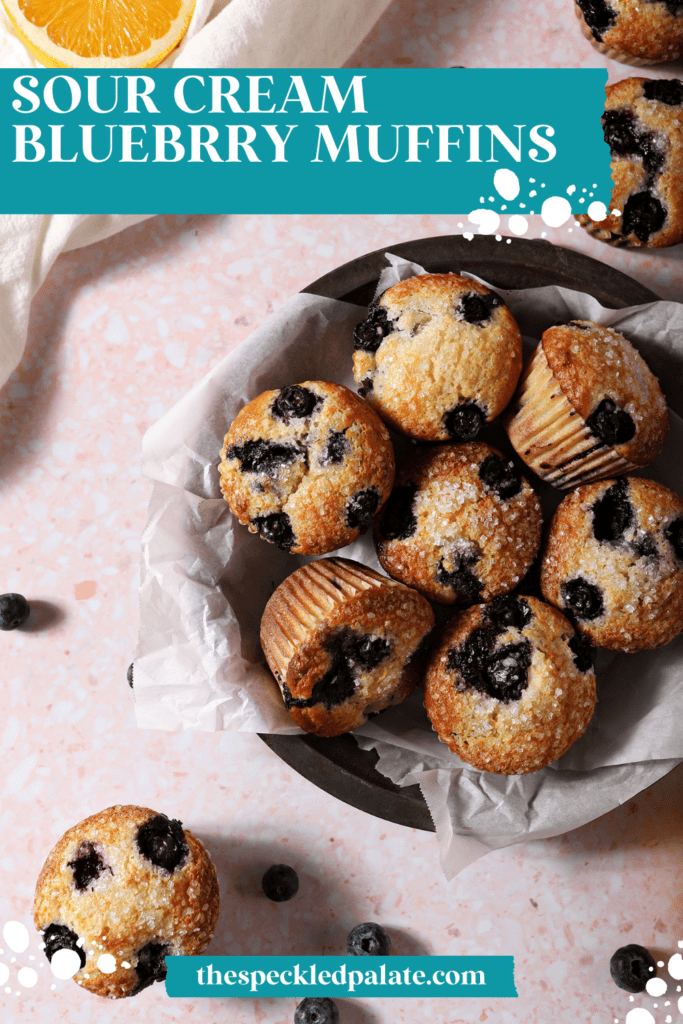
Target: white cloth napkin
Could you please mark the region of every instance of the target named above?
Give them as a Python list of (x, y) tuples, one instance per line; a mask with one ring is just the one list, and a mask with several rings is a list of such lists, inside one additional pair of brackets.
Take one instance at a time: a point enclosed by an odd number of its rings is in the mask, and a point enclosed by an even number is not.
[[(181, 44), (164, 62), (163, 67), (222, 68), (303, 67), (338, 67), (350, 56), (388, 5), (391, 0), (197, 0), (191, 24)], [(0, 4), (0, 67), (40, 67), (15, 34), (4, 9)]]
[[(191, 25), (180, 47), (167, 60), (163, 66), (202, 68), (338, 67), (351, 55), (391, 0), (197, 0)], [(18, 364), (25, 346), (30, 302), (59, 254), (100, 240), (144, 218), (140, 216), (74, 216), (4, 215), (0, 217), (0, 388)], [(0, 3), (0, 67), (40, 67), (14, 33), (3, 7)]]

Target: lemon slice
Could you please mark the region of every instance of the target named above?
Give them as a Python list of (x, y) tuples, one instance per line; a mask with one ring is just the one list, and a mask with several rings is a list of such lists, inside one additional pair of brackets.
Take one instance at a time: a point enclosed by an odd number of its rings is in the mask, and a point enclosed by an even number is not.
[(37, 60), (49, 67), (88, 68), (147, 68), (156, 66), (178, 45), (189, 27), (196, 0), (1, 0), (19, 37)]

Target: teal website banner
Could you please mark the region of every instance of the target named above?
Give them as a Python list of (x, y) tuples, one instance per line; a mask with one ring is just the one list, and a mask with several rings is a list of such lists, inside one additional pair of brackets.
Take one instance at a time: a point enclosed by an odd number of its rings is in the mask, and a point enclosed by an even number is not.
[(505, 212), (536, 215), (562, 201), (577, 215), (592, 202), (610, 203), (610, 156), (600, 126), (607, 72), (603, 69), (312, 69), (155, 70), (142, 73), (2, 69), (0, 73), (0, 153), (3, 188), (0, 213), (305, 213), (336, 214)]
[(401, 956), (362, 958), (343, 956), (302, 957), (290, 956), (182, 956), (165, 958), (167, 966), (166, 991), (170, 997), (285, 997), (301, 999), (312, 996), (345, 997), (424, 997), (447, 998), (472, 997), (516, 997), (513, 956)]

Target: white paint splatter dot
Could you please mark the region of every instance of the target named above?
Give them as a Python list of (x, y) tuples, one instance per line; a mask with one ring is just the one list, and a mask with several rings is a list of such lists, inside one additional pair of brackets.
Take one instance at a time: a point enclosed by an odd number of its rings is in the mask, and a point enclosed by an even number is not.
[(25, 988), (30, 988), (34, 986), (38, 979), (37, 973), (33, 968), (27, 967), (23, 967), (18, 972), (18, 982)]
[(81, 962), (79, 955), (74, 949), (63, 948), (56, 951), (53, 956), (51, 962), (51, 969), (54, 976), (62, 980), (65, 980), (74, 976), (80, 970)]
[(630, 1010), (627, 1014), (625, 1020), (625, 1024), (656, 1024), (655, 1019), (651, 1013), (646, 1009), (640, 1007)]
[(572, 185), (568, 187), (566, 191), (569, 196), (573, 195), (576, 191), (576, 185)]
[(510, 230), (516, 235), (521, 235), (525, 234), (528, 228), (528, 223), (525, 217), (518, 215), (513, 215), (509, 217), (508, 225)]
[(104, 953), (97, 959), (97, 967), (102, 973), (109, 974), (113, 973), (116, 969), (116, 961), (112, 954)]
[(676, 980), (683, 980), (683, 958), (680, 953), (675, 953), (670, 959), (668, 963), (668, 971), (671, 977)]
[(493, 234), (498, 228), (500, 224), (500, 217), (494, 210), (480, 209), (471, 212), (468, 216), (470, 222), (479, 226), (479, 234)]
[(4, 985), (7, 981), (9, 977), (9, 969), (6, 964), (0, 962), (0, 985)]
[(22, 923), (14, 921), (8, 921), (3, 928), (3, 937), (7, 945), (15, 952), (19, 953), (25, 951), (29, 943), (29, 935), (27, 929)]
[(518, 177), (512, 170), (505, 168), (499, 168), (494, 175), (494, 187), (499, 194), (503, 198), (509, 201), (515, 199), (519, 193), (520, 189), (520, 185)]
[(474, 236), (473, 233), (469, 232), (464, 232), (463, 235), (464, 238), (469, 241), (473, 240)]
[(560, 227), (568, 220), (571, 215), (571, 207), (568, 201), (562, 197), (553, 196), (546, 199), (543, 204), (541, 212), (541, 216), (545, 224), (551, 227)]

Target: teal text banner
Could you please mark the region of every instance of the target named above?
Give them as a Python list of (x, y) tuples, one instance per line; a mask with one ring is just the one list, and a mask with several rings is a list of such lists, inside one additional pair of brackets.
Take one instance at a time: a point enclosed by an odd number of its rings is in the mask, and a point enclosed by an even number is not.
[(477, 210), (525, 214), (542, 213), (542, 205), (555, 197), (569, 202), (575, 215), (597, 200), (608, 205), (611, 190), (610, 159), (601, 126), (607, 72), (603, 69), (305, 69), (215, 69), (102, 72), (0, 69), (0, 157), (2, 161), (2, 213), (418, 213), (468, 213)]
[(516, 997), (513, 956), (400, 956), (364, 958), (337, 956), (304, 957), (286, 956), (187, 956), (166, 958), (167, 967), (166, 990), (170, 997), (286, 997), (300, 999), (312, 996), (347, 997), (418, 997), (422, 998), (499, 997)]

